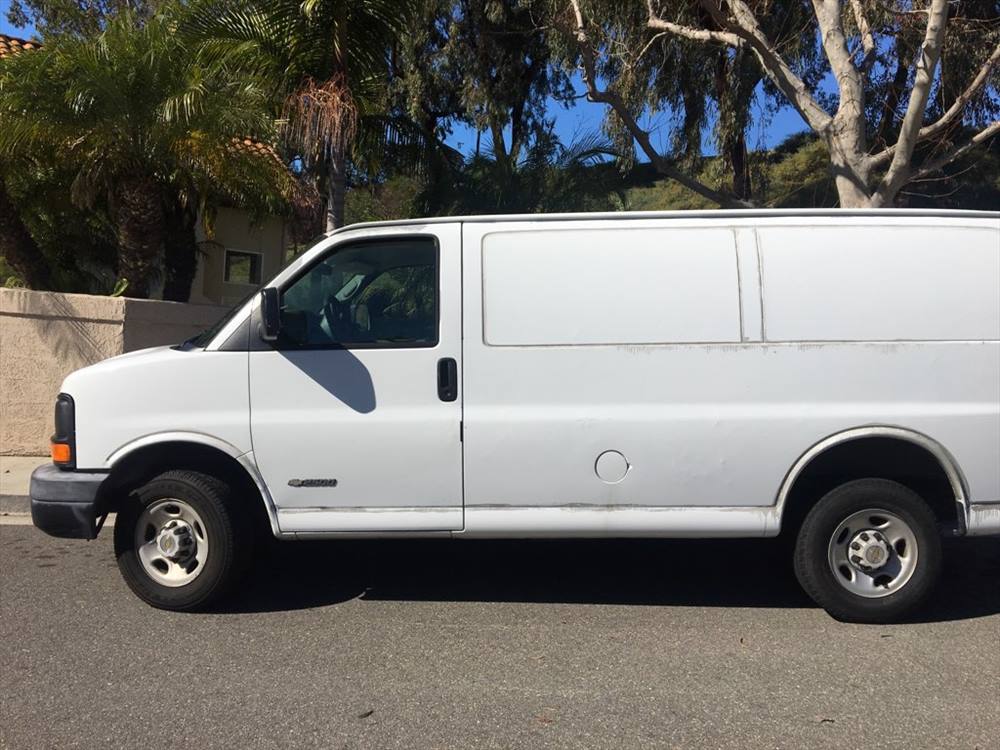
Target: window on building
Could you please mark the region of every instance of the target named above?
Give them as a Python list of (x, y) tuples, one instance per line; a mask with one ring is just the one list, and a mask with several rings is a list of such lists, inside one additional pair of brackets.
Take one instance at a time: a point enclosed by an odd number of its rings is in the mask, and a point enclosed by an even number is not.
[(262, 254), (230, 250), (226, 250), (224, 281), (228, 283), (259, 286), (262, 282)]

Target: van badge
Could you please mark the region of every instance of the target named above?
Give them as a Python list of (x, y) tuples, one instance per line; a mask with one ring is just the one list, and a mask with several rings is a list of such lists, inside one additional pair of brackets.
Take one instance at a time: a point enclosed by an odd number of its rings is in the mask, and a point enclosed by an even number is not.
[(293, 478), (288, 481), (288, 485), (291, 487), (304, 487), (308, 488), (313, 487), (336, 487), (338, 483), (337, 479), (332, 478), (326, 479), (322, 478), (312, 479), (301, 479)]

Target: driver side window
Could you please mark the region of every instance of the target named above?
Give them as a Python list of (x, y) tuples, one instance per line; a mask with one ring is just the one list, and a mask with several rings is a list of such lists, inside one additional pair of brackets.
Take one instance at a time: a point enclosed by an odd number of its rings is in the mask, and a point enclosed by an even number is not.
[(339, 246), (283, 289), (281, 299), (281, 331), (277, 344), (282, 349), (369, 348), (435, 347), (438, 340), (438, 252), (433, 237), (363, 241)]

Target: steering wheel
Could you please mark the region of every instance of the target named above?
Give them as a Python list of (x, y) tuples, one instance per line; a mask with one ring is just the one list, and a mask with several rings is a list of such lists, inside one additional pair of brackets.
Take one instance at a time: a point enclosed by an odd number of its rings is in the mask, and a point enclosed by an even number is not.
[(354, 328), (351, 318), (351, 312), (350, 305), (345, 302), (341, 302), (331, 295), (323, 308), (323, 317), (334, 343), (339, 343), (349, 340)]

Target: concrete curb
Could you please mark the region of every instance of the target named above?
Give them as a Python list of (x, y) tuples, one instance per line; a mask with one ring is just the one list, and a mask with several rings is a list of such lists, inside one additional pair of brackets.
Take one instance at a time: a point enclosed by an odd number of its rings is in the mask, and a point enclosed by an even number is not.
[(0, 495), (0, 514), (30, 514), (30, 497), (26, 495)]

